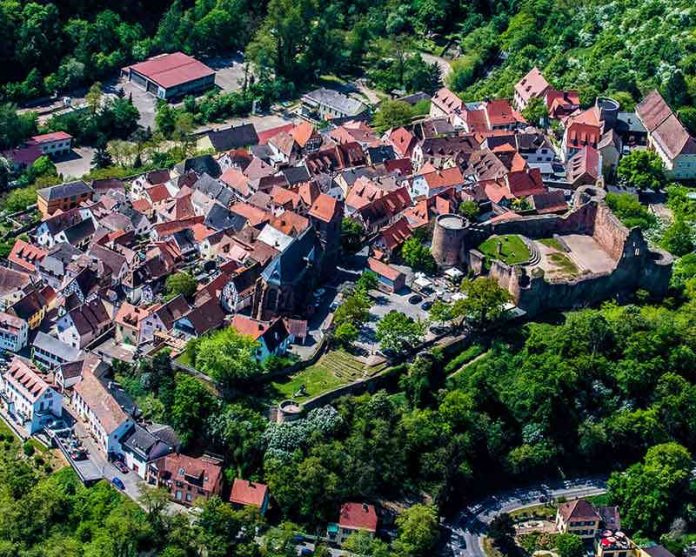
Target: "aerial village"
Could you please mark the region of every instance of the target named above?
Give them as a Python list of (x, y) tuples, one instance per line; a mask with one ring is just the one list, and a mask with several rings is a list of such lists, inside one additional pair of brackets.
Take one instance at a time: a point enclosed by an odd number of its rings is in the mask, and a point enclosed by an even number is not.
[[(234, 506), (254, 506), (264, 513), (274, 500), (266, 485), (242, 477), (227, 481), (222, 458), (202, 450), (187, 455), (171, 425), (147, 421), (113, 372), (168, 351), (176, 368), (216, 387), (186, 356), (190, 344), (229, 328), (254, 341), (254, 356), (265, 371), (257, 381), (276, 381), (332, 355), (333, 315), (349, 298), (357, 280), (370, 275), (371, 317), (349, 342), (354, 360), (326, 391), (315, 392), (300, 378), (268, 405), (268, 420), (289, 422), (359, 384), (365, 385), (391, 362), (410, 357), (424, 347), (467, 332), (449, 322), (434, 323), (429, 313), (434, 304), (456, 302), (463, 277), (491, 276), (509, 295), (509, 318), (524, 318), (627, 296), (640, 289), (658, 297), (667, 290), (673, 261), (669, 253), (651, 246), (640, 230), (623, 225), (604, 202), (620, 159), (635, 150), (654, 150), (672, 180), (696, 179), (696, 145), (658, 91), (651, 92), (630, 112), (608, 97), (584, 109), (575, 90), (556, 90), (535, 67), (516, 84), (514, 98), (465, 103), (449, 89), (402, 98), (407, 103), (430, 100), (430, 114), (408, 125), (377, 133), (370, 123), (371, 107), (353, 97), (324, 87), (305, 94), (292, 121), (260, 130), (252, 123), (212, 129), (196, 138), (200, 153), (169, 168), (121, 179), (73, 180), (37, 191), (38, 220), (19, 219), (12, 250), (0, 270), (0, 344), (4, 351), (0, 382), (2, 416), (23, 438), (36, 437), (59, 448), (86, 484), (104, 477), (135, 499), (143, 485), (165, 487), (174, 504), (187, 508), (215, 493)], [(163, 100), (209, 88), (215, 72), (180, 52), (124, 68), (124, 79)], [(598, 556), (643, 554), (621, 531), (616, 509), (598, 509), (584, 502), (560, 506), (555, 528), (598, 539)], [(337, 546), (354, 530), (377, 532), (378, 516), (372, 505), (346, 500), (325, 533)], [(396, 312), (424, 328), (402, 354), (384, 348), (374, 334), (379, 321)], [(60, 132), (36, 137), (12, 154), (16, 165), (71, 150), (72, 136)], [(541, 125), (532, 125), (521, 115), (530, 103), (543, 103), (548, 113)], [(194, 283), (177, 291), (176, 280)]]

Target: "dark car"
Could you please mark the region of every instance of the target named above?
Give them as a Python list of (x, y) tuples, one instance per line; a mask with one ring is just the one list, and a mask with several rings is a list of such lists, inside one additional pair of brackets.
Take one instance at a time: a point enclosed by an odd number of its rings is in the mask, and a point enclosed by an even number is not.
[(128, 467), (121, 461), (118, 460), (113, 463), (116, 468), (121, 472), (125, 474), (127, 474), (129, 471)]
[(419, 304), (423, 300), (422, 296), (418, 295), (419, 294), (415, 294), (410, 297), (409, 296), (408, 302), (411, 304)]
[(426, 311), (430, 310), (433, 304), (434, 303), (430, 301), (426, 301), (421, 304), (421, 310), (422, 308), (425, 312)]
[(71, 460), (78, 461), (84, 460), (88, 457), (86, 451), (82, 450), (75, 450), (70, 453)]
[(314, 553), (311, 549), (307, 548), (302, 548), (300, 552), (300, 555), (304, 557), (305, 556), (310, 556), (314, 555)]
[(116, 477), (114, 477), (111, 481), (114, 486), (120, 490), (125, 490), (125, 486), (123, 482), (120, 478)]

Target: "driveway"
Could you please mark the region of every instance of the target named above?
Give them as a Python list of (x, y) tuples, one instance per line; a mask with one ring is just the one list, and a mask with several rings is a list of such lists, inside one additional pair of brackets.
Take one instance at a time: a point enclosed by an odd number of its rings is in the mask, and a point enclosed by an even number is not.
[(138, 110), (140, 114), (138, 124), (144, 128), (149, 128), (154, 131), (155, 127), (155, 116), (157, 104), (157, 99), (152, 93), (147, 93), (144, 89), (125, 79), (121, 79), (114, 85), (108, 85), (105, 89), (106, 93), (115, 94), (118, 88), (122, 88), (126, 96), (132, 99), (133, 104)]
[(70, 178), (80, 178), (91, 170), (91, 163), (95, 150), (93, 147), (80, 147), (72, 149), (69, 154), (56, 157), (54, 161), (58, 173), (63, 176), (66, 182)]
[(488, 524), (499, 514), (538, 505), (540, 497), (544, 496), (550, 499), (557, 499), (562, 497), (566, 499), (574, 499), (606, 493), (606, 478), (600, 477), (590, 477), (546, 484), (540, 484), (493, 495), (477, 503), (462, 509), (454, 519), (443, 524), (444, 528), (448, 531), (449, 539), (442, 554), (450, 556), (486, 557), (482, 544)]

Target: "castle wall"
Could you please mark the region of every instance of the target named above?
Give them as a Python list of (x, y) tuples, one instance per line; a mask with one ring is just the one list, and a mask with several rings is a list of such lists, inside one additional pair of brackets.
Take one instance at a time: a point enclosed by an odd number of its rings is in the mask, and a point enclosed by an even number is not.
[[(571, 279), (547, 280), (541, 268), (511, 267), (499, 261), (492, 261), (489, 275), (510, 292), (518, 306), (532, 316), (547, 310), (559, 310), (583, 307), (596, 304), (604, 300), (633, 293), (636, 289), (644, 289), (659, 297), (666, 293), (671, 275), (672, 257), (662, 250), (651, 251), (639, 228), (627, 229), (602, 200), (600, 194), (587, 196), (584, 202), (574, 211), (565, 215), (552, 215), (534, 216), (467, 227), (463, 243), (475, 247), (491, 235), (518, 234), (533, 239), (551, 238), (557, 235), (578, 234), (591, 235), (616, 263), (615, 269), (610, 273), (598, 274), (587, 274)], [(482, 254), (473, 248), (467, 254), (469, 268), (479, 274), (485, 272)], [(585, 188), (586, 192), (577, 192), (583, 196), (593, 191)]]

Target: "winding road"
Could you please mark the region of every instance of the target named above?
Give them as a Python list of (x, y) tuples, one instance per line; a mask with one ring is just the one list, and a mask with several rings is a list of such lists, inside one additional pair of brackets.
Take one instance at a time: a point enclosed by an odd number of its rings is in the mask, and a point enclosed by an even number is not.
[(460, 511), (455, 518), (442, 524), (449, 534), (449, 539), (441, 554), (456, 557), (486, 557), (482, 544), (487, 526), (499, 513), (512, 511), (540, 504), (540, 499), (550, 500), (562, 497), (569, 499), (598, 495), (606, 492), (606, 477), (587, 477), (559, 482), (550, 482), (500, 493), (489, 497)]

